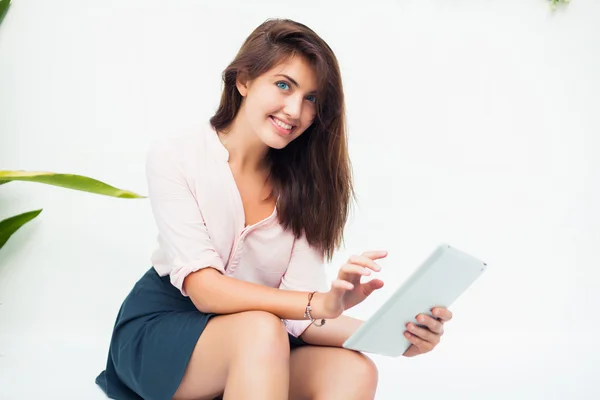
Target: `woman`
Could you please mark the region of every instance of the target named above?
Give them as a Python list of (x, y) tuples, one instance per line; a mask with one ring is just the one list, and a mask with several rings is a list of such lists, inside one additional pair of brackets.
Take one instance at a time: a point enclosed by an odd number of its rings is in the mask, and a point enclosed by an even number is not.
[[(381, 269), (375, 261), (386, 256), (385, 251), (371, 251), (349, 258), (329, 289), (323, 263), (330, 259), (341, 243), (353, 191), (346, 141), (343, 91), (338, 63), (330, 47), (308, 27), (290, 20), (269, 20), (258, 27), (247, 39), (234, 60), (223, 73), (224, 89), (218, 110), (201, 133), (164, 139), (152, 146), (146, 159), (149, 196), (159, 233), (159, 246), (152, 256), (153, 267), (138, 281), (123, 303), (114, 326), (106, 369), (95, 381), (113, 399), (211, 399), (222, 395), (226, 399), (374, 399), (378, 373), (372, 361), (361, 353), (341, 348), (342, 344), (363, 322), (341, 314), (384, 285), (378, 278), (361, 284), (361, 278)], [(413, 344), (404, 355), (411, 356), (430, 351), (439, 341), (444, 323), (453, 316), (448, 309), (433, 309), (434, 317), (419, 315), (421, 327), (409, 325), (405, 335)]]

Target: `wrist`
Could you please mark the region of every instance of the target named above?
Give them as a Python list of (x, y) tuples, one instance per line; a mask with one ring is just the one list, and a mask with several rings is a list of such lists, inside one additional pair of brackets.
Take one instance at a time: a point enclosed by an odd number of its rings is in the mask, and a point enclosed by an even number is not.
[(326, 293), (316, 292), (312, 298), (310, 305), (311, 305), (311, 315), (313, 319), (317, 319), (330, 318), (330, 316), (326, 311), (325, 307), (325, 303)]

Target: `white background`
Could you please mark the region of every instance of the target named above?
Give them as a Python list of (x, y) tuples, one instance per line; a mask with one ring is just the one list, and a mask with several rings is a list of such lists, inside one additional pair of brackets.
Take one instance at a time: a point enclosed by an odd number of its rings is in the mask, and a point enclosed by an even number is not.
[[(350, 144), (359, 202), (347, 227), (346, 245), (328, 268), (332, 277), (348, 255), (371, 249), (389, 249), (390, 255), (382, 264), (386, 287), (348, 314), (367, 318), (439, 243), (446, 242), (488, 262), (488, 271), (450, 308), (455, 315), (436, 351), (413, 359), (374, 357), (381, 373), (377, 399), (598, 399), (600, 309), (598, 244), (600, 237), (600, 1), (576, 0), (552, 13), (546, 0), (408, 0), (359, 2), (263, 1), (144, 1), (15, 0), (0, 28), (0, 169), (40, 170), (86, 175), (145, 195), (144, 154), (153, 139), (195, 131), (214, 113), (221, 92), (220, 74), (251, 30), (270, 17), (289, 17), (311, 26), (331, 45), (340, 60), (347, 98)], [(148, 269), (157, 233), (147, 199), (123, 200), (31, 183), (15, 182), (0, 187), (0, 218), (43, 207), (42, 215), (14, 235), (0, 252), (0, 398), (4, 400), (39, 399), (104, 399), (93, 380), (104, 367), (112, 327), (119, 305), (135, 281)]]

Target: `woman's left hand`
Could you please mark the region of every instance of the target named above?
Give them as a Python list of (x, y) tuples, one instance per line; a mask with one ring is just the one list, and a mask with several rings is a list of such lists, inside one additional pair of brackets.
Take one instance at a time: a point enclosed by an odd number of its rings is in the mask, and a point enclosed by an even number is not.
[(411, 357), (429, 352), (435, 348), (439, 343), (444, 332), (444, 323), (452, 319), (453, 314), (446, 308), (440, 307), (432, 308), (432, 313), (434, 317), (424, 314), (419, 314), (416, 321), (423, 326), (418, 326), (411, 322), (407, 324), (407, 329), (404, 333), (405, 337), (413, 344), (402, 354), (406, 357)]

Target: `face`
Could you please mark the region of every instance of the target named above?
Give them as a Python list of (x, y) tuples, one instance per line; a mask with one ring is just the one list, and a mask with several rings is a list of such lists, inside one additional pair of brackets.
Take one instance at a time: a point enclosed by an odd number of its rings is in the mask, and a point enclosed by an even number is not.
[(240, 115), (244, 121), (263, 143), (272, 148), (281, 149), (298, 137), (312, 124), (316, 114), (316, 99), (315, 95), (317, 82), (313, 69), (303, 57), (295, 57), (278, 65), (252, 81), (236, 83), (240, 94), (244, 97), (240, 111)]

